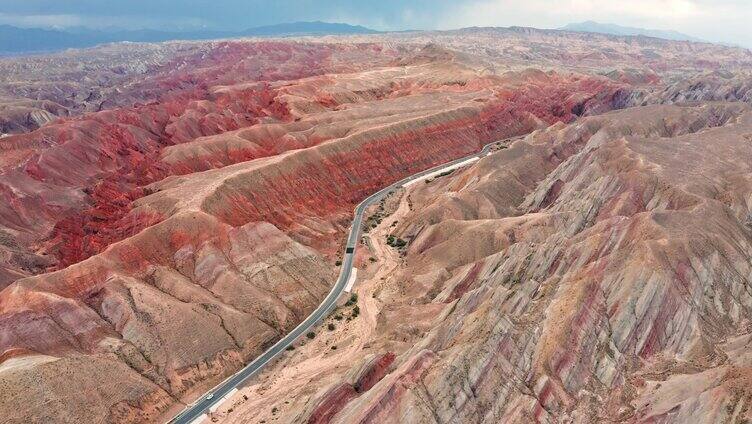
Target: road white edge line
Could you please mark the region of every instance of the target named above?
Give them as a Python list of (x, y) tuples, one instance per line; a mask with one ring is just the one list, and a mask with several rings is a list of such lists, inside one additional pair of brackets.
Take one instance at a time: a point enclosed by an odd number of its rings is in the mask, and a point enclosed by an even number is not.
[(209, 416), (207, 414), (203, 414), (192, 420), (190, 424), (199, 424), (203, 422), (204, 420), (209, 419)]
[(215, 412), (218, 408), (238, 391), (238, 388), (234, 388), (231, 390), (217, 402), (209, 408), (210, 413), (211, 412)]
[(357, 268), (353, 267), (351, 273), (350, 277), (344, 291), (349, 293), (352, 289), (357, 277), (356, 278), (357, 272)]

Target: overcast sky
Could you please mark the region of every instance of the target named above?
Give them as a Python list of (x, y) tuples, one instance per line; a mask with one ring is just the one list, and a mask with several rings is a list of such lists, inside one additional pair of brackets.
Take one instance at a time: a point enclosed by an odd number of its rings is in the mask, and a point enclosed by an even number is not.
[(275, 0), (0, 0), (0, 23), (24, 26), (71, 26), (179, 29), (202, 27), (218, 29), (238, 29), (291, 21), (318, 20), (359, 24), (381, 30), (424, 29), (451, 29), (470, 26), (530, 26), (542, 28), (558, 28), (568, 23), (588, 20), (654, 29), (670, 29), (708, 40), (739, 44), (752, 48), (752, 0), (474, 0)]

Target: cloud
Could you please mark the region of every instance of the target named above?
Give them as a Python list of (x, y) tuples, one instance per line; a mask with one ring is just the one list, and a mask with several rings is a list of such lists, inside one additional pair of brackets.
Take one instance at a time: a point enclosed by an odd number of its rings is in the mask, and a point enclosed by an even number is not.
[(643, 0), (621, 1), (586, 0), (565, 0), (561, 1), (527, 0), (523, 2), (508, 0), (472, 0), (458, 3), (443, 11), (437, 18), (438, 25), (444, 29), (472, 26), (530, 26), (542, 28), (557, 28), (572, 22), (588, 20), (654, 29), (675, 30), (709, 40), (736, 43), (752, 46), (752, 31), (748, 31), (748, 23), (752, 17), (752, 5), (746, 1), (726, 0), (717, 1), (703, 0)]
[(0, 13), (0, 24), (4, 24), (27, 28), (35, 27), (48, 28), (66, 28), (83, 26), (94, 29), (111, 28), (125, 28), (132, 29), (172, 27), (174, 29), (188, 29), (206, 26), (206, 21), (200, 18), (182, 17), (168, 17), (130, 16), (98, 16), (75, 14), (54, 14), (20, 15)]
[(84, 21), (80, 16), (71, 14), (39, 15), (17, 15), (0, 13), (0, 24), (8, 24), (23, 27), (69, 27), (82, 25)]
[(307, 20), (321, 20), (353, 23), (383, 30), (424, 29), (450, 29), (472, 26), (530, 26), (544, 28), (557, 28), (572, 22), (588, 20), (654, 29), (675, 30), (709, 40), (743, 44), (752, 47), (752, 35), (748, 22), (752, 21), (752, 5), (749, 0), (466, 0), (286, 0), (279, 1), (258, 0), (0, 0), (0, 22), (28, 26), (71, 26), (82, 25), (98, 27), (115, 26), (134, 28), (185, 28), (205, 26), (221, 29), (240, 29), (283, 22)]
[(474, 25), (496, 26), (501, 25), (520, 25), (558, 27), (573, 20), (617, 20), (625, 24), (654, 22), (656, 24), (673, 20), (682, 20), (702, 15), (702, 9), (690, 0), (634, 0), (627, 2), (618, 1), (578, 0), (557, 1), (529, 0), (522, 2), (507, 0), (476, 0), (459, 3), (444, 13), (444, 26), (451, 27)]

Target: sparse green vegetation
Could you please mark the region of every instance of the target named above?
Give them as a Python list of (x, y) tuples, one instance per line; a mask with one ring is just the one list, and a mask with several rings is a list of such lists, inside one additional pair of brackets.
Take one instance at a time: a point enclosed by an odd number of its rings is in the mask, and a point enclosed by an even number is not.
[(336, 345), (332, 345), (331, 348), (331, 350), (336, 350), (337, 348), (337, 346)]
[(288, 346), (286, 349), (287, 351), (291, 351), (295, 349), (296, 348), (292, 345)]
[(315, 337), (315, 333), (311, 331), (306, 334), (306, 337), (309, 339), (314, 339)]
[(351, 306), (357, 303), (358, 297), (356, 293), (353, 293), (346, 303), (345, 306)]
[(372, 262), (372, 263), (377, 261), (376, 258), (372, 257), (369, 257), (369, 261)]
[(407, 245), (407, 241), (404, 240), (393, 235), (388, 235), (387, 238), (387, 245), (399, 249)]
[(378, 211), (367, 217), (364, 222), (363, 227), (364, 232), (368, 232), (372, 229), (377, 227), (382, 221), (385, 215), (384, 206), (384, 201), (382, 200), (379, 206)]
[(334, 319), (338, 321), (341, 321), (343, 318), (344, 317), (340, 314), (338, 314), (334, 316)]
[(335, 263), (336, 266), (340, 266), (342, 265), (342, 261), (341, 260), (337, 260)]
[(327, 326), (327, 329), (330, 331), (332, 331), (336, 329), (335, 325), (333, 323), (329, 323)]

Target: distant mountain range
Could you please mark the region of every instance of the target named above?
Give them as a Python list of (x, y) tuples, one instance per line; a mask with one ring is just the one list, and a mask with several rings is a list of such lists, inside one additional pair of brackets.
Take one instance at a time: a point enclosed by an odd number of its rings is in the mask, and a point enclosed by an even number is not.
[(677, 41), (685, 41), (701, 42), (705, 41), (676, 31), (666, 30), (656, 30), (639, 28), (622, 26), (614, 24), (602, 23), (591, 21), (587, 21), (579, 23), (571, 23), (559, 29), (570, 31), (598, 33), (625, 36), (637, 36), (639, 35)]
[(124, 41), (139, 42), (158, 42), (174, 40), (195, 40), (260, 36), (261, 37), (307, 35), (365, 34), (379, 32), (368, 28), (341, 23), (316, 22), (298, 22), (256, 27), (241, 31), (219, 31), (201, 30), (178, 32), (174, 32), (154, 30), (127, 30), (105, 31), (82, 28), (76, 28), (65, 30), (33, 28), (21, 28), (8, 25), (0, 25), (0, 53), (9, 54), (55, 51), (70, 48), (83, 48), (105, 43)]
[[(361, 26), (342, 23), (332, 23), (316, 21), (287, 23), (256, 27), (240, 31), (195, 30), (189, 31), (135, 30), (95, 30), (82, 27), (63, 29), (23, 28), (0, 24), (0, 55), (56, 51), (71, 48), (84, 48), (106, 43), (125, 41), (138, 42), (159, 42), (175, 40), (202, 40), (247, 37), (275, 37), (309, 35), (326, 35), (371, 34), (380, 32)], [(679, 41), (704, 41), (676, 31), (654, 30), (601, 23), (590, 21), (579, 23), (571, 23), (559, 29), (570, 31), (599, 33), (623, 36), (634, 36), (639, 35)]]

